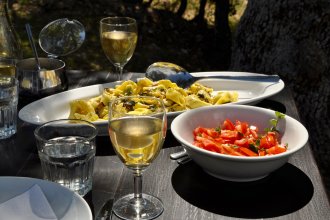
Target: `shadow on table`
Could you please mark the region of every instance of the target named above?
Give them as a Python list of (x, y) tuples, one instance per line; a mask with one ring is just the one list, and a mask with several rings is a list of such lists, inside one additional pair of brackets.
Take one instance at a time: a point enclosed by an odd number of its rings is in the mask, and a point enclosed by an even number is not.
[(233, 182), (221, 180), (211, 176), (206, 173), (197, 165), (193, 161), (179, 166), (174, 172), (172, 176), (172, 184), (175, 191), (185, 200), (195, 206), (213, 213), (226, 216), (244, 218), (267, 218), (280, 216), (292, 213), (302, 208), (309, 202), (312, 197), (314, 192), (314, 188), (310, 179), (298, 168), (288, 163), (267, 177), (257, 181), (241, 183), (242, 182)]
[(273, 100), (265, 99), (256, 104), (256, 106), (269, 109), (280, 112), (284, 114), (286, 113), (286, 109), (285, 105), (284, 105), (281, 103)]

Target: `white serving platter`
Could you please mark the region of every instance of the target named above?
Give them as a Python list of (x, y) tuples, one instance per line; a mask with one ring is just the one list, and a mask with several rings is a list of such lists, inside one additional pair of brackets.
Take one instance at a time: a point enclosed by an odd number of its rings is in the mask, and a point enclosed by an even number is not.
[[(69, 102), (76, 99), (86, 99), (100, 95), (105, 88), (113, 87), (123, 82), (118, 81), (104, 84), (100, 84), (78, 88), (52, 95), (41, 99), (27, 105), (20, 110), (19, 114), (19, 118), (24, 121), (32, 124), (39, 125), (52, 120), (63, 119), (68, 118), (70, 111)], [(232, 103), (239, 104), (254, 104), (264, 99), (280, 92), (285, 87), (284, 83), (281, 79), (277, 82), (270, 82), (259, 80), (244, 80), (222, 79), (208, 78), (197, 81), (200, 83), (213, 88), (215, 92), (220, 91), (238, 91), (238, 101)], [(92, 122), (99, 128), (99, 135), (107, 135), (107, 121), (103, 120)], [(171, 112), (167, 114), (169, 123), (179, 114), (183, 112)], [(229, 74), (252, 75), (257, 73), (233, 72), (221, 72)], [(216, 72), (196, 72), (198, 73), (191, 73), (196, 76), (209, 75)]]

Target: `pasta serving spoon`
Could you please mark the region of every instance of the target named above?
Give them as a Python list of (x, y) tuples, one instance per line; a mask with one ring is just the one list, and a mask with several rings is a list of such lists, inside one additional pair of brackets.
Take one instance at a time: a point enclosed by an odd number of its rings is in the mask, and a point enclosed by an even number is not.
[(150, 79), (154, 81), (165, 79), (168, 79), (175, 83), (180, 87), (187, 88), (191, 85), (198, 80), (208, 78), (215, 78), (237, 80), (251, 80), (249, 81), (261, 80), (265, 82), (278, 82), (281, 78), (277, 75), (255, 74), (248, 73), (224, 72), (211, 72), (207, 74), (203, 74), (203, 76), (195, 76), (187, 71), (182, 67), (172, 63), (164, 62), (155, 62), (147, 68), (145, 76)]

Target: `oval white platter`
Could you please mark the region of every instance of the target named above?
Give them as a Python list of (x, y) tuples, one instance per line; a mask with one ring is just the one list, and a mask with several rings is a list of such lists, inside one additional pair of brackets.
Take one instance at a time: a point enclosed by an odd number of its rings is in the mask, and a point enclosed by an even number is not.
[[(46, 97), (31, 103), (22, 108), (19, 113), (19, 118), (24, 121), (32, 124), (39, 125), (52, 120), (68, 118), (70, 111), (69, 102), (76, 99), (88, 99), (102, 94), (104, 88), (114, 87), (122, 82), (118, 81), (104, 84), (99, 84), (73, 89)], [(220, 91), (238, 91), (238, 101), (234, 104), (254, 104), (266, 98), (274, 95), (280, 92), (285, 87), (284, 83), (281, 79), (277, 82), (270, 82), (259, 80), (242, 80), (222, 79), (208, 78), (197, 81), (206, 86), (213, 88), (215, 92)], [(99, 128), (99, 135), (107, 135), (107, 121), (103, 120), (92, 122)], [(183, 112), (171, 112), (167, 114), (169, 123), (179, 114)], [(232, 72), (221, 72), (229, 74), (252, 75), (256, 73)], [(216, 72), (200, 72), (191, 74), (198, 76), (209, 75)]]

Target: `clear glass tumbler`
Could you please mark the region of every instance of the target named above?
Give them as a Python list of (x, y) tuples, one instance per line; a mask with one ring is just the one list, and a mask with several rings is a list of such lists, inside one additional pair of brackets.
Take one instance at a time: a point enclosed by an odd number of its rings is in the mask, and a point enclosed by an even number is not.
[(95, 155), (96, 149), (95, 138), (97, 134), (97, 128), (91, 123), (86, 121), (73, 119), (62, 119), (60, 120), (50, 121), (36, 128), (34, 133), (36, 138), (38, 152), (42, 167), (44, 179), (58, 183), (76, 192), (82, 196), (86, 195), (92, 188), (92, 179)]
[(16, 77), (0, 77), (0, 139), (5, 139), (10, 137), (16, 133), (17, 127), (17, 115), (18, 93), (18, 81), (14, 78)]

